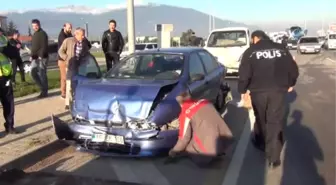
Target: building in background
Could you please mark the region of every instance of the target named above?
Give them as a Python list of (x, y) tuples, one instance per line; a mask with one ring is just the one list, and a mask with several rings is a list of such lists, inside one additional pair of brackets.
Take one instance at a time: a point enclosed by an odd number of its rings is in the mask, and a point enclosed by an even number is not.
[(4, 29), (2, 30), (7, 30), (7, 17), (5, 16), (1, 16), (0, 14), (0, 28)]

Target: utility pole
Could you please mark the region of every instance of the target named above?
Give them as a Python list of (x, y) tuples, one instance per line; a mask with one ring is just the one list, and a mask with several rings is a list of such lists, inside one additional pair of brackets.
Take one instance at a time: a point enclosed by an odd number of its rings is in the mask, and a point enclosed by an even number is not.
[(135, 52), (135, 37), (134, 14), (134, 0), (127, 0), (127, 20), (128, 38), (128, 46), (130, 54)]
[(89, 39), (89, 31), (88, 22), (86, 22), (85, 25), (86, 34), (86, 38)]
[(209, 13), (209, 35), (211, 33), (212, 29), (212, 17)]

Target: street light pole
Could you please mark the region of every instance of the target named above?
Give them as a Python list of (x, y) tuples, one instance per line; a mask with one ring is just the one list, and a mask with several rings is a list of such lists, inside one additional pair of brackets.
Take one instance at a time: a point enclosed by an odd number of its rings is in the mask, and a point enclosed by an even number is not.
[(134, 14), (134, 0), (127, 0), (127, 20), (128, 38), (128, 46), (130, 54), (135, 52), (135, 37)]
[(86, 38), (89, 39), (89, 31), (88, 22), (86, 22), (85, 25), (86, 34)]

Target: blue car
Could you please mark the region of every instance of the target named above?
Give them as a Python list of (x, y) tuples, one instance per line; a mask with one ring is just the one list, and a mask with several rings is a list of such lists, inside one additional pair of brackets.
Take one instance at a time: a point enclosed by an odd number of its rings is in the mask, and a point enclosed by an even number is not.
[(178, 94), (182, 92), (183, 84), (187, 84), (193, 98), (205, 98), (212, 101), (218, 110), (223, 109), (231, 97), (230, 89), (224, 81), (226, 73), (225, 67), (218, 63), (215, 57), (202, 48), (169, 48), (141, 51), (130, 55), (123, 59), (103, 76), (94, 57), (90, 55), (81, 62), (78, 75), (73, 79), (74, 97), (71, 105), (72, 123), (67, 123), (54, 116), (52, 118), (56, 134), (59, 139), (71, 141), (76, 144), (83, 150), (98, 152), (101, 155), (153, 156), (167, 152), (175, 145), (178, 137), (178, 123), (177, 118), (180, 112), (180, 107), (175, 98)]

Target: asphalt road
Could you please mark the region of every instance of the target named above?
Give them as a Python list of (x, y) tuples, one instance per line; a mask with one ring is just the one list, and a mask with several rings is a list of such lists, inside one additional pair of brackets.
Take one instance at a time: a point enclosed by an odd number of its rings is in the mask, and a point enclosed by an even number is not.
[(248, 142), (242, 165), (235, 173), (240, 174), (235, 184), (240, 185), (260, 185), (264, 184), (271, 185), (335, 185), (335, 89), (336, 55), (335, 51), (326, 51), (319, 55), (294, 55), (300, 68), (300, 76), (294, 92), (289, 95), (288, 100), (290, 103), (290, 110), (286, 128), (285, 129), (286, 143), (282, 155), (283, 164), (280, 168), (273, 170), (267, 170), (263, 153), (258, 151)]

